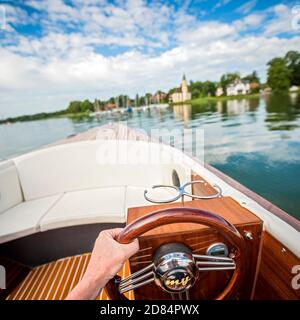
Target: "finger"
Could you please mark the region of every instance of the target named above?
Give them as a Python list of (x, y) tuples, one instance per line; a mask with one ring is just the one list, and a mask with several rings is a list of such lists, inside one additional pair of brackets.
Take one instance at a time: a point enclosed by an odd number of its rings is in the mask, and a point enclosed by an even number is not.
[(111, 238), (115, 239), (120, 233), (123, 229), (124, 228), (115, 228), (113, 229), (109, 229), (105, 230), (105, 234)]
[(125, 249), (125, 253), (128, 259), (130, 257), (133, 255), (138, 252), (139, 248), (139, 243), (138, 239), (134, 239), (131, 243), (124, 245), (123, 244), (124, 251)]

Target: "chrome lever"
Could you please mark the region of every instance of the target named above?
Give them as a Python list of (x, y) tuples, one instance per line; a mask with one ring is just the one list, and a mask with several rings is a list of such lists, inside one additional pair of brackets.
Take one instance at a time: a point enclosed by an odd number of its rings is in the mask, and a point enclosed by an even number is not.
[(126, 278), (120, 281), (119, 288), (120, 293), (124, 293), (126, 292), (137, 288), (152, 282), (154, 279), (153, 269), (154, 264), (152, 263), (150, 264), (144, 268), (132, 274)]
[(227, 257), (222, 257), (206, 255), (193, 255), (196, 261), (196, 265), (199, 271), (215, 271), (230, 270), (234, 270), (236, 267), (235, 261), (231, 258)]
[(126, 293), (128, 291), (133, 290), (140, 287), (150, 283), (154, 281), (154, 275), (153, 277), (140, 283), (133, 285), (129, 285), (123, 288), (119, 288), (120, 293)]

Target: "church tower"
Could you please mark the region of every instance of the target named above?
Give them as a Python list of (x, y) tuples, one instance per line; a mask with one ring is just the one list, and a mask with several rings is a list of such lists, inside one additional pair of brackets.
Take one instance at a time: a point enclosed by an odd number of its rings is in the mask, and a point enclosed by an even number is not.
[(186, 79), (185, 74), (183, 74), (182, 83), (181, 82), (182, 97), (182, 101), (184, 101), (189, 100), (188, 87)]

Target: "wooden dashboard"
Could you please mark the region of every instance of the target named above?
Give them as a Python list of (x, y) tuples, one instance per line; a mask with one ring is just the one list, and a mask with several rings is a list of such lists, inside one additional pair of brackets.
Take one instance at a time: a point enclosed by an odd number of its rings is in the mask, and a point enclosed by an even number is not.
[[(261, 241), (262, 231), (262, 221), (255, 215), (246, 209), (242, 207), (230, 197), (224, 197), (208, 200), (196, 200), (188, 201), (183, 204), (177, 203), (131, 208), (128, 211), (127, 224), (144, 215), (157, 210), (175, 207), (189, 207), (201, 209), (215, 213), (221, 216), (233, 224), (243, 236), (247, 232), (251, 232), (253, 239), (245, 239), (246, 249), (247, 265), (245, 265), (247, 277), (240, 286), (236, 299), (248, 299), (252, 298), (254, 292), (255, 282), (257, 275), (257, 267)], [(193, 252), (199, 254), (205, 254), (208, 247), (212, 244), (218, 242), (224, 242), (230, 250), (231, 245), (214, 230), (203, 225), (188, 223), (182, 223), (168, 225), (156, 228), (146, 233), (140, 237), (140, 251), (130, 259), (130, 264), (131, 272), (135, 272), (152, 262), (152, 256), (157, 248), (163, 244), (173, 242), (180, 242), (185, 244), (192, 248)], [(199, 279), (194, 286), (190, 290), (190, 299), (212, 299), (218, 295), (224, 288), (230, 279), (232, 271), (210, 271), (206, 272), (201, 272)], [(171, 299), (170, 295), (164, 292), (152, 282), (147, 287), (142, 287), (135, 290), (135, 299)]]

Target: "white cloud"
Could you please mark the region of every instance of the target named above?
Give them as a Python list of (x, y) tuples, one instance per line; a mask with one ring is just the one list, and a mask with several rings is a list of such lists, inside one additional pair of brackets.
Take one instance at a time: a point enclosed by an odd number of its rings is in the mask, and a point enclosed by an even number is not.
[(284, 34), (282, 33), (289, 32), (289, 33), (293, 32), (292, 23), (292, 13), (291, 8), (283, 4), (279, 4), (267, 10), (267, 13), (272, 15), (272, 19), (266, 23), (265, 29), (264, 31), (265, 35), (270, 36), (280, 34)]
[(199, 44), (205, 44), (213, 42), (217, 39), (221, 39), (225, 37), (233, 36), (237, 35), (236, 31), (234, 26), (225, 23), (213, 22), (206, 22), (200, 24), (197, 28), (193, 27), (192, 30), (186, 29), (179, 31), (177, 38), (180, 43)]
[[(31, 1), (31, 5), (48, 13), (43, 16), (43, 22), (47, 31), (42, 38), (27, 37), (17, 33), (13, 43), (0, 47), (0, 117), (65, 108), (71, 99), (106, 98), (122, 93), (133, 95), (137, 92), (143, 93), (159, 89), (166, 90), (177, 85), (184, 71), (191, 80), (218, 80), (222, 73), (233, 71), (240, 71), (242, 75), (257, 69), (261, 76), (265, 74), (266, 63), (275, 56), (284, 54), (289, 50), (300, 50), (300, 34), (289, 38), (277, 37), (270, 18), (264, 26), (265, 33), (250, 36), (247, 31), (260, 25), (267, 19), (267, 14), (275, 15), (275, 19), (281, 19), (287, 12), (285, 6), (277, 6), (267, 11), (250, 14), (241, 20), (228, 23), (213, 21), (201, 21), (181, 10), (175, 14), (174, 8), (162, 4), (159, 10), (140, 1), (130, 1), (119, 8), (104, 3), (100, 6), (95, 7), (95, 1), (72, 0), (80, 7), (80, 18), (76, 20), (78, 10), (66, 8), (62, 1), (51, 1), (45, 2)], [(49, 16), (55, 19), (66, 19), (66, 23), (82, 23), (81, 28), (69, 33), (62, 29), (56, 30), (57, 24)], [(107, 55), (98, 49), (103, 45), (107, 45), (109, 49), (117, 49), (115, 55)], [(130, 47), (120, 52), (120, 46)], [(246, 32), (242, 37), (240, 31)], [(156, 51), (157, 47), (164, 50)]]
[[(162, 4), (155, 4), (148, 6), (144, 0), (128, 0), (121, 6), (117, 6), (109, 2), (101, 1), (73, 1), (74, 6), (68, 5), (61, 0), (50, 0), (40, 1), (32, 0), (27, 3), (34, 8), (44, 13), (44, 17), (41, 23), (48, 32), (61, 32), (63, 27), (67, 26), (70, 28), (79, 28), (84, 35), (88, 35), (98, 39), (98, 43), (107, 44), (117, 44), (127, 46), (143, 45), (141, 37), (147, 38), (149, 46), (167, 45), (168, 41), (168, 35), (164, 30), (167, 24), (174, 20), (174, 12), (172, 8)], [(128, 32), (132, 41), (127, 40), (122, 42), (123, 37), (128, 37)]]
[(234, 24), (238, 29), (239, 31), (243, 31), (249, 29), (254, 29), (260, 27), (261, 27), (261, 23), (263, 22), (266, 17), (266, 15), (262, 13), (254, 13), (244, 17), (243, 19), (235, 21)]
[(247, 2), (240, 6), (236, 11), (243, 14), (247, 14), (256, 6), (257, 0), (251, 0)]

